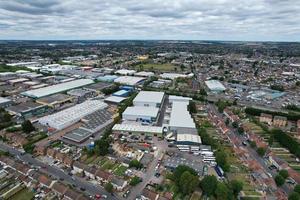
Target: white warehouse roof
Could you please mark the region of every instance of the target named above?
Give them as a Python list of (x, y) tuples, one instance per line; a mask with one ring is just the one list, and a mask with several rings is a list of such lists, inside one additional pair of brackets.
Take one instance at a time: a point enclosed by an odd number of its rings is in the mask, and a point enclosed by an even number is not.
[(177, 137), (177, 142), (190, 142), (197, 143), (201, 144), (201, 137), (199, 135), (189, 134), (178, 134)]
[(217, 80), (208, 80), (210, 81), (205, 81), (205, 83), (210, 90), (215, 91), (222, 91), (226, 90), (226, 89), (222, 83)]
[(34, 98), (38, 98), (61, 92), (80, 87), (94, 83), (94, 81), (90, 79), (79, 79), (77, 80), (71, 81), (49, 86), (47, 87), (31, 90), (21, 93), (22, 95), (27, 96)]
[(133, 103), (134, 105), (137, 102), (148, 103), (146, 102), (151, 103), (162, 103), (163, 98), (164, 96), (164, 92), (147, 91), (140, 91), (136, 97), (134, 98)]
[(81, 119), (87, 115), (92, 113), (98, 110), (103, 109), (107, 107), (107, 104), (102, 101), (98, 100), (88, 100), (80, 104), (78, 104), (72, 107), (56, 113), (43, 117), (39, 119), (39, 123), (43, 124), (56, 129), (59, 130), (63, 129), (77, 122)]
[(195, 125), (195, 124), (188, 110), (187, 109), (188, 102), (180, 102), (174, 101), (172, 104), (171, 116), (170, 119), (169, 126), (173, 127), (192, 128), (196, 128)]
[(125, 76), (124, 76), (123, 76), (116, 78), (114, 81), (114, 82), (126, 85), (132, 85), (130, 86), (136, 85), (143, 81), (144, 80), (146, 79), (142, 77)]
[(127, 107), (127, 108), (123, 113), (123, 115), (140, 116), (144, 116), (156, 118), (158, 114), (159, 110), (158, 108), (154, 107), (143, 107), (135, 106), (133, 107)]
[(117, 131), (135, 132), (139, 132), (156, 133), (160, 133), (160, 135), (163, 131), (163, 127), (153, 126), (145, 126), (133, 124), (115, 124), (112, 129), (112, 130)]

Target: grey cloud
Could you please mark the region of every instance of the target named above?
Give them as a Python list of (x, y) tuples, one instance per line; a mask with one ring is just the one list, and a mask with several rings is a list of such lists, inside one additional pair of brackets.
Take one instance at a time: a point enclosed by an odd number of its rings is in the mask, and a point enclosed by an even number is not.
[(300, 33), (298, 32), (300, 28), (300, 2), (295, 0), (253, 0), (249, 1), (241, 0), (154, 0), (150, 1), (142, 0), (23, 0), (0, 0), (0, 29), (5, 30), (0, 32), (0, 39), (21, 39), (29, 35), (34, 39), (107, 39), (111, 38), (116, 39), (154, 39), (215, 39), (226, 40), (243, 39), (272, 40), (296, 38), (300, 41)]

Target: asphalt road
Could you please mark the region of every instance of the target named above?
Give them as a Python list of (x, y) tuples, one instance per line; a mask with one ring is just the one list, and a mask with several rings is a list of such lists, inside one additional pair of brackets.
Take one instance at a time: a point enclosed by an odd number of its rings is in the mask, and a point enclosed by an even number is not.
[(117, 200), (120, 199), (116, 197), (107, 192), (102, 188), (86, 181), (80, 179), (80, 178), (73, 176), (68, 175), (68, 174), (61, 169), (57, 168), (56, 167), (47, 165), (38, 160), (34, 158), (33, 159), (31, 154), (27, 154), (22, 155), (22, 152), (7, 145), (2, 142), (0, 142), (0, 149), (7, 151), (14, 156), (22, 161), (27, 163), (29, 162), (34, 166), (41, 167), (41, 172), (45, 172), (53, 177), (61, 178), (65, 180), (62, 182), (65, 182), (72, 185), (76, 185), (78, 189), (82, 188), (86, 188), (85, 193), (86, 193), (93, 196), (97, 194), (99, 194), (103, 195), (103, 194), (107, 195), (107, 199)]

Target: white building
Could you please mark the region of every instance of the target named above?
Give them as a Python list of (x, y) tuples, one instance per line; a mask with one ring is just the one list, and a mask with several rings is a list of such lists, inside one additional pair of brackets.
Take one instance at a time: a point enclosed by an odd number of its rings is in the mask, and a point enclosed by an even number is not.
[(123, 84), (124, 85), (128, 85), (132, 86), (140, 84), (146, 79), (142, 77), (126, 76), (122, 76), (120, 77), (119, 77), (115, 79), (114, 80), (115, 83)]
[(226, 90), (226, 89), (222, 83), (220, 81), (216, 80), (208, 80), (210, 81), (205, 81), (205, 83), (210, 90), (214, 92), (221, 92)]
[(121, 70), (117, 70), (115, 73), (115, 74), (124, 75), (124, 76), (129, 75), (135, 75), (133, 74), (137, 72), (134, 70), (120, 69)]
[(133, 107), (128, 107), (122, 114), (122, 119), (124, 120), (133, 121), (150, 122), (148, 123), (154, 122), (156, 121), (158, 116), (159, 110), (159, 108), (153, 107), (147, 107), (135, 106)]
[(50, 86), (32, 90), (26, 91), (20, 94), (22, 94), (22, 95), (34, 98), (39, 98), (50, 95), (66, 91), (76, 88), (88, 85), (94, 83), (94, 81), (90, 79), (79, 79), (77, 80), (71, 81)]
[(106, 108), (108, 105), (105, 103), (99, 100), (88, 100), (80, 104), (78, 104), (72, 107), (50, 115), (43, 117), (38, 120), (40, 124), (54, 128), (58, 130), (61, 130), (77, 122), (84, 117), (98, 110)]
[(160, 108), (163, 102), (164, 98), (164, 92), (160, 92), (146, 91), (140, 91), (138, 95), (137, 95), (133, 101), (133, 105), (136, 106), (151, 107), (155, 107)]

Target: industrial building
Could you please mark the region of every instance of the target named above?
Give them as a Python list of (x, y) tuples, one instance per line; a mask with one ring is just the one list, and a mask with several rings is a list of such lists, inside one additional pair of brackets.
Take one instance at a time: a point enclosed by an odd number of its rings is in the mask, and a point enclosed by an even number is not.
[(128, 97), (130, 93), (130, 91), (124, 90), (120, 90), (112, 94), (112, 96), (123, 97)]
[(159, 114), (159, 108), (153, 107), (147, 107), (136, 106), (132, 107), (127, 107), (127, 108), (122, 114), (122, 118), (123, 120), (134, 121), (138, 121), (144, 123), (152, 123), (156, 122), (157, 119)]
[(113, 122), (113, 113), (112, 113), (106, 108), (95, 111), (81, 119), (83, 125), (79, 127), (79, 128), (67, 133), (62, 138), (67, 139), (77, 143), (81, 143), (86, 140), (97, 132), (101, 130), (109, 125)]
[(109, 96), (111, 97), (107, 97), (105, 100), (104, 98), (104, 102), (112, 104), (116, 104), (117, 105), (123, 102), (126, 98), (122, 97), (114, 96)]
[(10, 114), (15, 115), (20, 117), (29, 118), (35, 116), (40, 115), (46, 112), (47, 110), (47, 106), (38, 103), (32, 102), (26, 102), (24, 103), (23, 103), (6, 108), (6, 109)]
[(206, 84), (210, 91), (215, 92), (221, 92), (226, 90), (226, 89), (222, 83), (220, 81), (216, 80), (207, 80), (209, 81), (205, 81), (205, 85)]
[(176, 144), (179, 149), (179, 150), (183, 151), (187, 151), (196, 152), (200, 150), (201, 140), (200, 136), (199, 135), (191, 134), (177, 134)]
[(141, 77), (127, 76), (122, 76), (117, 78), (113, 81), (116, 83), (119, 83), (120, 84), (134, 86), (140, 84), (144, 82), (145, 78)]
[(155, 126), (146, 126), (135, 124), (115, 124), (112, 129), (115, 132), (122, 133), (139, 134), (152, 135), (156, 135), (160, 137), (162, 137), (163, 131), (163, 127)]
[(40, 124), (59, 130), (61, 130), (77, 122), (86, 116), (98, 110), (103, 109), (107, 107), (107, 104), (99, 100), (88, 100), (80, 104), (78, 104), (72, 107), (50, 115), (43, 117), (38, 120)]
[(5, 108), (11, 106), (13, 102), (11, 102), (13, 101), (7, 98), (1, 97), (0, 98), (0, 106), (1, 108)]
[(37, 103), (48, 106), (49, 107), (55, 109), (62, 107), (63, 107), (63, 105), (73, 102), (74, 98), (74, 97), (64, 94), (55, 94), (50, 96), (39, 98), (41, 99), (36, 100)]
[(77, 79), (79, 80), (75, 80), (58, 84), (50, 86), (32, 90), (24, 91), (26, 92), (21, 93), (22, 95), (27, 96), (33, 98), (39, 98), (62, 92), (88, 85), (94, 83), (92, 80), (88, 79)]
[(164, 92), (160, 92), (146, 91), (140, 91), (133, 101), (133, 105), (135, 106), (152, 107), (160, 108), (163, 102), (164, 98)]

